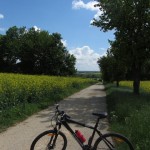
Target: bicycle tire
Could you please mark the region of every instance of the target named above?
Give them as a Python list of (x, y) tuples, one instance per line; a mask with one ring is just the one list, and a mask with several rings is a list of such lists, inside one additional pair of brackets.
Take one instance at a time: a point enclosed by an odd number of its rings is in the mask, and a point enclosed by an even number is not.
[(134, 149), (130, 141), (124, 136), (120, 134), (116, 133), (108, 133), (103, 135), (97, 139), (94, 145), (94, 150), (115, 150), (113, 149), (118, 150), (134, 150)]
[[(38, 135), (33, 141), (31, 145), (30, 150), (49, 150), (53, 149), (60, 150), (66, 150), (67, 144), (67, 139), (65, 135), (60, 130), (57, 134), (56, 131), (52, 130), (47, 130), (49, 131), (46, 131)], [(56, 137), (56, 141), (55, 139)]]

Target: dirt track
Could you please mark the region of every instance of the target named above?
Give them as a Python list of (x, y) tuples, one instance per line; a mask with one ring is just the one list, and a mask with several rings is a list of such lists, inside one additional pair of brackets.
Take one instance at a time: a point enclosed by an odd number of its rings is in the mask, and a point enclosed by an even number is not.
[[(36, 136), (40, 133), (46, 130), (50, 130), (50, 119), (53, 114), (55, 108), (56, 107), (52, 106), (47, 109), (38, 113), (37, 114), (30, 117), (26, 120), (20, 123), (15, 126), (10, 128), (6, 131), (0, 134), (0, 150), (29, 150), (30, 148), (31, 143)], [(92, 86), (91, 86), (71, 96), (60, 102), (60, 109), (63, 110), (73, 118), (79, 121), (92, 125), (95, 123), (95, 117), (91, 115), (92, 113), (93, 112), (106, 111), (105, 93), (103, 85), (97, 84)], [(66, 134), (68, 142), (67, 150), (79, 150), (81, 149), (78, 145), (66, 130), (62, 128), (62, 131)], [(88, 129), (81, 127), (72, 124), (73, 129), (79, 129), (87, 139), (91, 135), (91, 131)], [(103, 120), (101, 127), (102, 132), (106, 132), (106, 131), (108, 127), (107, 120)]]

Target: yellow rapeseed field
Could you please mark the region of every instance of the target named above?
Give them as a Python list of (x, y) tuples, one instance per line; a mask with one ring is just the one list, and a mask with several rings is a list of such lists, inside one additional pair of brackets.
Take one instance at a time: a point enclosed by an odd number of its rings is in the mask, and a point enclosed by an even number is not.
[[(141, 81), (140, 84), (140, 89), (144, 90), (146, 92), (150, 92), (150, 81)], [(121, 81), (120, 84), (120, 86), (124, 86), (131, 87), (132, 89), (133, 85), (133, 81)]]
[(95, 82), (94, 80), (88, 79), (72, 77), (62, 77), (48, 76), (28, 75), (12, 74), (0, 73), (0, 110), (13, 107), (21, 103), (37, 103), (46, 99), (52, 100), (57, 98), (60, 99), (62, 95), (67, 95), (67, 93), (73, 89), (77, 89), (85, 85), (91, 84)]

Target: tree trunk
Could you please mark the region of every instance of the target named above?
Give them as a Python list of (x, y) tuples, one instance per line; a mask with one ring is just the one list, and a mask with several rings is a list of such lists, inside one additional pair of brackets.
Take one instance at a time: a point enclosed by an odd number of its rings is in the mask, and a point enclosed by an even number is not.
[(133, 71), (134, 69), (133, 76), (133, 90), (134, 94), (139, 95), (140, 94), (139, 90), (140, 86), (140, 69), (134, 68)]

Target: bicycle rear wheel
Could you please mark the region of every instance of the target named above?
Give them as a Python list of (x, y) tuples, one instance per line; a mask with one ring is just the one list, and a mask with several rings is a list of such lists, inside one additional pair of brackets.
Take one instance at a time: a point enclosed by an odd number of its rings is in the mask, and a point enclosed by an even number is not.
[(58, 150), (65, 150), (67, 146), (67, 141), (66, 137), (63, 133), (59, 131), (59, 133), (55, 133), (57, 132), (53, 130), (49, 130), (47, 131), (46, 131), (37, 136), (34, 140), (31, 145), (30, 150), (49, 150), (53, 149)]
[(127, 138), (122, 135), (115, 133), (107, 133), (109, 134), (105, 134), (98, 138), (95, 143), (94, 146), (94, 150), (134, 150), (134, 149), (131, 143)]

